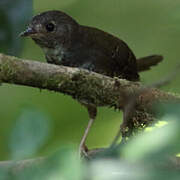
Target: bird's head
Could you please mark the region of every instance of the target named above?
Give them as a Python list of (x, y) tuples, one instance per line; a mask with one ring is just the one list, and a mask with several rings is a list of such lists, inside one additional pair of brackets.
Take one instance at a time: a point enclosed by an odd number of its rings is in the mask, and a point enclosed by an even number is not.
[(42, 47), (52, 48), (58, 45), (58, 44), (62, 44), (65, 43), (71, 39), (73, 34), (77, 31), (78, 27), (78, 23), (72, 18), (66, 14), (60, 11), (48, 11), (37, 15), (33, 17), (26, 30), (19, 35), (22, 37), (31, 37), (36, 43)]

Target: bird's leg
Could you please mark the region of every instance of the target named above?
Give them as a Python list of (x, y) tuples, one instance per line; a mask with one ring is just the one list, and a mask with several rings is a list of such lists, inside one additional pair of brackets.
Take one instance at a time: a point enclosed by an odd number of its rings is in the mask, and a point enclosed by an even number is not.
[(87, 156), (87, 153), (88, 149), (85, 144), (86, 138), (87, 140), (88, 133), (96, 117), (97, 112), (97, 108), (94, 106), (89, 105), (85, 105), (88, 111), (89, 116), (90, 120), (89, 119), (88, 125), (85, 130), (84, 134), (81, 140), (79, 148), (79, 154), (80, 156), (83, 155)]
[(118, 141), (121, 135), (122, 137), (121, 142), (122, 144), (126, 142), (128, 137), (129, 137), (133, 134), (132, 133), (134, 127), (133, 125), (133, 121), (132, 119), (134, 115), (133, 112), (134, 114), (134, 109), (132, 109), (134, 104), (128, 104), (128, 106), (127, 107), (123, 109), (123, 121), (111, 145), (110, 148), (112, 148), (116, 146)]

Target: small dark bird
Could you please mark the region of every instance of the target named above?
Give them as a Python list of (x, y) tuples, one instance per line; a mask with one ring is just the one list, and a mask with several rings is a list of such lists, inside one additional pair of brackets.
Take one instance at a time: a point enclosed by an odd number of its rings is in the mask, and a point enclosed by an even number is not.
[[(163, 57), (158, 55), (148, 56), (143, 58), (137, 59), (127, 44), (118, 38), (108, 33), (93, 27), (89, 27), (78, 24), (73, 18), (63, 12), (59, 11), (48, 11), (37, 15), (33, 18), (28, 27), (25, 31), (20, 34), (22, 36), (29, 36), (41, 47), (45, 54), (48, 63), (73, 67), (77, 67), (82, 68), (112, 77), (117, 77), (126, 79), (132, 81), (138, 81), (139, 77), (138, 72), (143, 71), (150, 69), (150, 67), (155, 65), (162, 61)], [(97, 110), (95, 106), (89, 105), (88, 103), (83, 105), (87, 107), (90, 119), (88, 126), (82, 139), (80, 146), (80, 150), (85, 151), (85, 141), (87, 137), (88, 132), (96, 116)]]

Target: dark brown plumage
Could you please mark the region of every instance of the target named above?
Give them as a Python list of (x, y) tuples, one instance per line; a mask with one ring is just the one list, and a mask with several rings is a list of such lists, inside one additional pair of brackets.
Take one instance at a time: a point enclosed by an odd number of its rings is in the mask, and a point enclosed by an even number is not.
[[(139, 81), (139, 76), (138, 72), (150, 69), (150, 67), (159, 63), (163, 59), (162, 56), (155, 55), (137, 59), (134, 54), (125, 42), (114, 36), (108, 33), (93, 27), (89, 27), (80, 25), (70, 16), (60, 11), (48, 11), (38, 15), (33, 18), (25, 32), (21, 33), (21, 36), (29, 36), (43, 49), (48, 63), (67, 66), (84, 68), (99, 73), (112, 77), (117, 76), (115, 77), (124, 78), (133, 81)], [(88, 109), (89, 115), (91, 119), (81, 142), (81, 149), (85, 147), (85, 142), (89, 129), (93, 122), (96, 116), (96, 107), (91, 105), (91, 107), (88, 103), (85, 105)]]
[(29, 25), (28, 29), (21, 35), (26, 36), (30, 36), (44, 51), (46, 56), (47, 62), (55, 64), (68, 66), (75, 67), (79, 67), (87, 69), (99, 73), (113, 77), (115, 76), (126, 79), (134, 81), (140, 80), (139, 79), (138, 71), (148, 70), (152, 65), (159, 63), (162, 59), (162, 57), (156, 55), (143, 58), (137, 60), (131, 49), (127, 46), (125, 42), (114, 36), (96, 28), (79, 25), (76, 21), (66, 14), (62, 12), (58, 11), (49, 11), (40, 14), (34, 17)]

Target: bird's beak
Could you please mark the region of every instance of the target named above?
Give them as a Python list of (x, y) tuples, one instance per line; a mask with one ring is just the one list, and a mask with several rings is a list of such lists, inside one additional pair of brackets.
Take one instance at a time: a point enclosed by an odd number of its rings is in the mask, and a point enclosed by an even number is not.
[(20, 33), (19, 35), (20, 37), (24, 37), (31, 36), (37, 33), (35, 30), (30, 27), (28, 27), (25, 31)]

